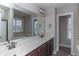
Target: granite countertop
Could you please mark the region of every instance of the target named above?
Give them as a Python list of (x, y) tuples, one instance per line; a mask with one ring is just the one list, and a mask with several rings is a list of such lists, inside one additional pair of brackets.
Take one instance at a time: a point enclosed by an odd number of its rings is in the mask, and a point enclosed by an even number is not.
[[(16, 40), (13, 41), (18, 43), (16, 43), (16, 48), (14, 48), (10, 50), (7, 49), (3, 55), (6, 56), (11, 56), (15, 55), (18, 56), (22, 56), (26, 55), (32, 51), (46, 42), (52, 38), (52, 36), (46, 36), (43, 38), (41, 38), (38, 36), (34, 37), (27, 37)], [(0, 53), (0, 55), (1, 55), (1, 54)]]

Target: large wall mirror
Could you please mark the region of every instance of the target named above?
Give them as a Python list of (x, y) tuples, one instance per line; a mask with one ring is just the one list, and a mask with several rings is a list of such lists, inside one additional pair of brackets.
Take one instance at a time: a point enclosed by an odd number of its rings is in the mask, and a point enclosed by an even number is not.
[[(15, 9), (12, 10), (14, 11), (13, 14), (14, 16), (11, 16), (12, 18), (13, 17), (12, 22), (12, 28), (7, 28), (9, 27), (8, 24), (8, 20), (9, 22), (8, 18), (4, 19), (3, 17), (2, 19), (2, 15), (0, 12), (0, 43), (4, 42), (9, 41), (9, 37), (8, 39), (9, 35), (8, 34), (9, 30), (12, 30), (12, 33), (13, 35), (11, 40), (15, 40), (16, 39), (25, 37), (38, 36), (44, 34), (45, 34), (45, 16), (41, 14), (36, 15), (38, 14), (34, 14), (30, 12), (31, 13), (26, 13), (22, 11)], [(10, 12), (9, 9), (7, 14)], [(9, 16), (9, 15), (5, 15), (9, 17), (11, 17)], [(10, 25), (10, 24), (9, 23), (9, 25)]]
[(13, 26), (13, 40), (19, 38), (28, 37), (41, 35), (45, 33), (45, 16), (41, 14), (40, 15), (32, 14), (28, 14), (18, 10), (14, 9), (14, 13)]
[(25, 37), (32, 36), (32, 22), (31, 15), (20, 11), (14, 9), (14, 13), (13, 26), (13, 39), (15, 39)]

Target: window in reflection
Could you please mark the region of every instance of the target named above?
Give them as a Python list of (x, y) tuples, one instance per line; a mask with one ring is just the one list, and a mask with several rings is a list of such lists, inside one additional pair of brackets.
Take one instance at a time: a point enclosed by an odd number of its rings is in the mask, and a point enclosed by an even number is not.
[(21, 19), (15, 19), (17, 20), (13, 20), (13, 32), (15, 33), (19, 32), (23, 32), (23, 20)]
[(38, 33), (37, 25), (38, 25), (37, 19), (33, 20), (33, 35), (37, 35)]

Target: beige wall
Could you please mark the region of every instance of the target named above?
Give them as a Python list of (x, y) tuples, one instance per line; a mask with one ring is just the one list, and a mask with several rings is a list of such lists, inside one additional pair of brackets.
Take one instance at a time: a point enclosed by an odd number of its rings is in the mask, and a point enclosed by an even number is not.
[(79, 43), (79, 3), (78, 6), (78, 20), (76, 21), (77, 27), (76, 31), (77, 29), (77, 39), (76, 37), (78, 45)]
[[(45, 31), (47, 34), (48, 35), (49, 35), (55, 38), (55, 8), (53, 7), (51, 7), (47, 9), (45, 17)], [(49, 27), (49, 24), (51, 24), (51, 27)]]
[[(43, 14), (39, 14), (38, 17), (37, 22), (38, 20), (38, 33), (39, 35), (44, 34), (45, 34), (45, 15)], [(40, 26), (39, 27), (39, 25), (40, 25)]]

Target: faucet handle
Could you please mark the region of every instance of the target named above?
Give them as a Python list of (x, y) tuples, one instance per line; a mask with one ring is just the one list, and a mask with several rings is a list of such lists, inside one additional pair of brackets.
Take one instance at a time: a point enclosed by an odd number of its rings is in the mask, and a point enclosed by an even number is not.
[(16, 54), (12, 55), (15, 56), (16, 56)]
[(17, 44), (15, 42), (11, 42), (5, 47), (8, 47), (8, 50), (15, 48), (15, 44)]
[(11, 49), (11, 45), (9, 44), (5, 47), (9, 47), (8, 48), (9, 51)]
[(15, 42), (11, 42), (11, 47), (14, 48), (15, 48), (15, 44), (17, 44)]

